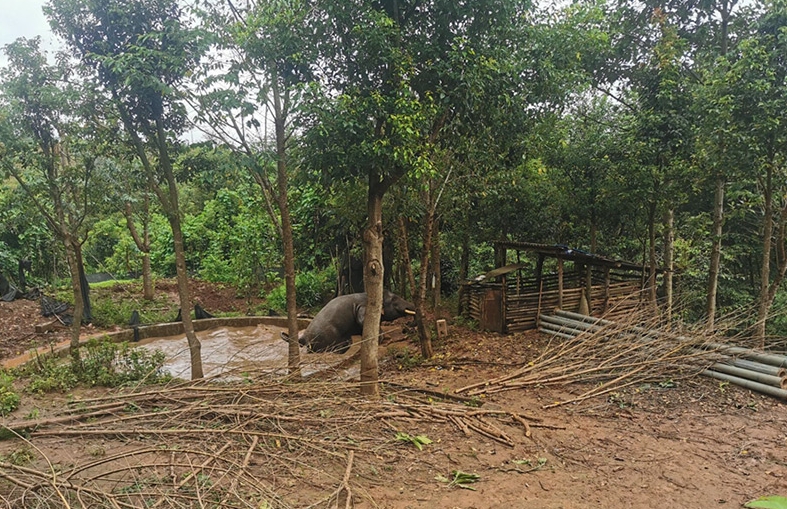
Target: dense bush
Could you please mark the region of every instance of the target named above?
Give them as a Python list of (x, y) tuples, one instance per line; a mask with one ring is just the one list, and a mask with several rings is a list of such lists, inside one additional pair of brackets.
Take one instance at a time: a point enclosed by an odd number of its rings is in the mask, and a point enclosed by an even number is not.
[(277, 238), (264, 211), (257, 191), (251, 186), (241, 186), (237, 189), (220, 189), (213, 199), (207, 201), (199, 213), (189, 218), (183, 228), (186, 239), (189, 269), (206, 281), (228, 283), (244, 290), (267, 282), (265, 276), (271, 268), (280, 265), (281, 256)]
[(14, 378), (4, 372), (0, 372), (0, 416), (4, 416), (15, 410), (18, 407), (20, 399), (19, 395), (15, 391), (12, 383)]
[[(301, 308), (313, 308), (321, 306), (324, 302), (334, 294), (336, 286), (336, 273), (335, 268), (331, 267), (321, 271), (309, 271), (300, 273), (296, 275), (296, 285), (297, 305)], [(286, 289), (284, 283), (272, 290), (267, 296), (268, 307), (282, 314), (286, 312)]]

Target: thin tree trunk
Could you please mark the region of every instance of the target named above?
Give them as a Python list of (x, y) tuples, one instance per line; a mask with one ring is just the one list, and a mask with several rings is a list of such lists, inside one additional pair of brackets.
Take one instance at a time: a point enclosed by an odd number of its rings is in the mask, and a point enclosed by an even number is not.
[(66, 233), (63, 240), (66, 253), (66, 257), (71, 276), (71, 281), (74, 303), (73, 319), (70, 330), (70, 354), (74, 367), (80, 366), (80, 336), (82, 319), (84, 306), (79, 273), (79, 265), (75, 247), (76, 242), (71, 235)]
[[(717, 303), (718, 287), (721, 265), (721, 248), (723, 236), (723, 230), (725, 186), (725, 177), (720, 172), (716, 175), (715, 184), (713, 209), (712, 242), (706, 305), (707, 320), (706, 329), (712, 333), (715, 329), (715, 323)], [(731, 11), (738, 0), (727, 1), (723, 0), (719, 5), (721, 36), (720, 54), (725, 57), (728, 51), (729, 23)], [(726, 153), (726, 144), (723, 137), (719, 147), (722, 154)]]
[(195, 333), (191, 316), (191, 310), (192, 306), (186, 262), (183, 235), (181, 226), (178, 191), (167, 148), (162, 119), (158, 118), (156, 122), (157, 129), (160, 167), (163, 171), (168, 188), (168, 206), (166, 212), (173, 234), (178, 289), (182, 321), (190, 352), (191, 372), (192, 379), (199, 379), (204, 377), (201, 355), (201, 344)]
[(463, 308), (464, 294), (467, 289), (465, 283), (468, 279), (469, 267), (470, 249), (469, 236), (466, 232), (469, 225), (469, 219), (465, 226), (465, 231), (462, 235), (461, 250), (459, 272), (458, 276), (459, 278), (458, 305), (457, 314), (463, 316), (465, 309)]
[(90, 289), (85, 272), (81, 246), (77, 241), (74, 247), (78, 270), (80, 285), (80, 292), (82, 296), (82, 303), (83, 307), (82, 314), (81, 323), (92, 323), (92, 308), (90, 298)]
[(432, 292), (433, 290), (433, 306), (436, 311), (441, 304), (441, 251), (439, 229), (439, 221), (435, 219), (434, 224), (434, 230), (432, 235), (431, 264), (433, 275), (432, 281), (433, 285)]
[(364, 286), (367, 298), (360, 355), (361, 365), (360, 379), (361, 385), (361, 395), (379, 396), (378, 379), (378, 339), (380, 332), (380, 322), (382, 314), (383, 290), (383, 245), (382, 208), (383, 194), (374, 183), (381, 181), (375, 171), (371, 171), (367, 206), (368, 224), (363, 236), (364, 248)]
[(648, 287), (648, 301), (651, 307), (655, 310), (656, 306), (656, 269), (657, 265), (656, 254), (656, 202), (654, 197), (650, 204), (648, 229), (649, 239), (649, 264)]
[(126, 219), (127, 228), (129, 231), (135, 244), (142, 254), (143, 299), (148, 300), (154, 300), (154, 289), (152, 281), (152, 274), (150, 256), (149, 223), (148, 219), (149, 205), (149, 199), (146, 195), (145, 200), (143, 222), (143, 232), (141, 237), (134, 224), (132, 207), (130, 202), (126, 202), (123, 212)]
[(430, 359), (433, 355), (433, 351), (430, 332), (428, 331), (425, 323), (426, 319), (426, 294), (428, 279), (429, 254), (431, 250), (432, 238), (435, 214), (434, 210), (432, 186), (430, 181), (430, 189), (426, 191), (424, 199), (426, 206), (426, 210), (424, 219), (423, 243), (420, 264), (418, 287), (416, 296), (414, 303), (416, 310), (416, 322), (419, 338), (421, 354), (424, 359)]
[(762, 236), (763, 236), (762, 261), (760, 280), (760, 288), (759, 303), (754, 335), (760, 346), (764, 347), (766, 328), (766, 324), (771, 301), (769, 289), (770, 285), (770, 272), (771, 262), (770, 262), (773, 238), (773, 169), (772, 165), (767, 164), (766, 177), (764, 184), (764, 208)]
[(416, 286), (409, 251), (408, 233), (404, 217), (400, 215), (398, 219), (398, 223), (400, 235), (399, 243), (400, 247), (403, 270), (406, 276), (406, 282), (410, 298), (414, 300), (416, 293)]
[(723, 231), (723, 211), (725, 188), (725, 183), (723, 177), (719, 175), (716, 179), (715, 184), (712, 232), (711, 231), (712, 242), (709, 271), (706, 306), (707, 322), (706, 326), (707, 330), (712, 332), (715, 328), (716, 307), (721, 258), (721, 246)]
[(300, 377), (301, 373), (298, 331), (297, 304), (295, 278), (295, 259), (291, 217), (288, 205), (288, 190), (286, 132), (286, 115), (283, 110), (282, 99), (276, 76), (272, 77), (273, 90), (275, 134), (276, 138), (277, 166), (277, 195), (276, 199), (281, 218), (281, 233), (283, 245), (288, 333), (289, 337), (288, 346), (288, 369), (290, 374)]
[(664, 213), (664, 264), (665, 272), (663, 277), (663, 281), (665, 292), (665, 320), (668, 325), (671, 324), (673, 308), (673, 288), (674, 254), (674, 218), (675, 216), (673, 208), (668, 208)]

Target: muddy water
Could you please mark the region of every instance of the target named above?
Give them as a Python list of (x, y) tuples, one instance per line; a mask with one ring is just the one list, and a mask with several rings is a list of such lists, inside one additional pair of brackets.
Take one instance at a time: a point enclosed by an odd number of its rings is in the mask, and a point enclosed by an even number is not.
[[(269, 370), (274, 373), (286, 373), (288, 344), (279, 338), (283, 328), (261, 324), (256, 326), (242, 327), (220, 327), (196, 333), (200, 341), (204, 375), (210, 377), (223, 375), (228, 376), (238, 376), (245, 371)], [(142, 340), (137, 345), (152, 350), (161, 350), (166, 356), (164, 368), (175, 377), (190, 379), (190, 359), (187, 341), (184, 335), (163, 337), (153, 337)], [(305, 349), (301, 349), (301, 358), (303, 362), (302, 371), (305, 376), (324, 369), (345, 357), (332, 354), (319, 355), (305, 354)]]

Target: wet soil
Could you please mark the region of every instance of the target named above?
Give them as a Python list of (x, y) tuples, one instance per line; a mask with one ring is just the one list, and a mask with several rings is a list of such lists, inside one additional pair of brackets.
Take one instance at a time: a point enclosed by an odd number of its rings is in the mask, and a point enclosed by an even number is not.
[[(410, 435), (424, 434), (433, 441), (422, 450), (396, 445), (396, 461), (384, 454), (358, 457), (351, 472), (355, 507), (402, 509), (417, 508), (622, 508), (689, 508), (740, 507), (747, 501), (765, 494), (787, 495), (787, 404), (778, 400), (703, 377), (671, 382), (665, 373), (665, 383), (634, 387), (578, 404), (543, 410), (544, 405), (585, 392), (586, 388), (576, 384), (559, 387), (519, 389), (479, 398), (483, 409), (499, 409), (528, 415), (534, 418), (530, 438), (516, 425), (505, 428), (516, 444), (510, 447), (476, 433), (467, 435), (452, 426), (426, 420), (409, 423)], [(452, 324), (446, 340), (435, 342), (436, 357), (426, 363), (417, 362), (418, 349), (408, 326), (398, 323), (391, 327), (381, 347), (381, 379), (432, 393), (453, 394), (455, 389), (503, 375), (537, 358), (546, 340), (536, 332), (506, 336), (475, 331)], [(25, 302), (0, 303), (4, 332), (0, 337), (0, 359), (31, 345), (51, 340), (50, 336), (34, 334), (33, 325), (42, 321)], [(24, 394), (21, 408), (6, 419), (19, 421), (34, 410), (39, 418), (63, 408), (67, 399), (93, 397), (110, 391), (95, 389), (40, 396)], [(93, 447), (108, 448), (109, 442), (59, 437), (37, 443), (54, 462), (93, 455)], [(214, 289), (195, 292), (208, 311), (235, 301), (232, 290)], [(440, 480), (455, 470), (477, 474), (480, 480), (468, 490)], [(9, 455), (24, 446), (20, 441), (0, 441), (0, 456)], [(280, 479), (283, 491), (296, 492), (304, 487), (290, 486)]]

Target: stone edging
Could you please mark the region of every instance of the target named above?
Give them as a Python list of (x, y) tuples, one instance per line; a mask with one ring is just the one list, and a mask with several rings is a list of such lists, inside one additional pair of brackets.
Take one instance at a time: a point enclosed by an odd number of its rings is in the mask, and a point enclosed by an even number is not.
[[(260, 324), (287, 328), (287, 317), (259, 316), (244, 316), (242, 317), (222, 317), (197, 320), (193, 321), (195, 332), (198, 332), (221, 326), (238, 327), (256, 326)], [(52, 346), (39, 347), (38, 349), (29, 351), (20, 356), (2, 361), (2, 368), (7, 369), (21, 367), (37, 357), (51, 355), (65, 356), (70, 346), (70, 341), (65, 341)], [(158, 324), (146, 325), (137, 327), (139, 340), (153, 337), (164, 337), (184, 334), (182, 321)], [(115, 342), (124, 342), (134, 343), (134, 328), (128, 328), (119, 331), (99, 333), (80, 339), (80, 344), (84, 344), (93, 339), (100, 338), (107, 338)], [(305, 329), (311, 320), (305, 319), (298, 319), (299, 329)]]

